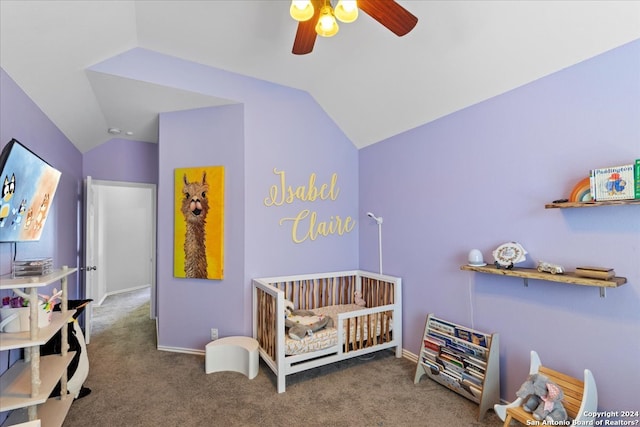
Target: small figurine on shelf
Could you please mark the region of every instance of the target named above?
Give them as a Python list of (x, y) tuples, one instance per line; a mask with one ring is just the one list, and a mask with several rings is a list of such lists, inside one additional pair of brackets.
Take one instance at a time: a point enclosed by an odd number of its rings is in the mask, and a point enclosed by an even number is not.
[(506, 269), (512, 269), (515, 264), (525, 261), (527, 252), (518, 242), (507, 242), (497, 247), (492, 253), (495, 260), (494, 264), (498, 269), (502, 267)]
[(537, 271), (540, 272), (545, 272), (553, 274), (563, 274), (564, 272), (564, 268), (560, 265), (550, 263), (542, 261), (538, 261)]

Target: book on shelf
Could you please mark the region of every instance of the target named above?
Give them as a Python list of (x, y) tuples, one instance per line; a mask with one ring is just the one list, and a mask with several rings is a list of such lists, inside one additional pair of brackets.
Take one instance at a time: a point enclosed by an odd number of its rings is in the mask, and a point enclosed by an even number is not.
[(466, 372), (465, 371), (462, 375), (463, 383), (466, 383), (474, 386), (479, 389), (482, 389), (482, 381), (470, 374)]
[(443, 370), (444, 371), (440, 371), (440, 374), (441, 378), (445, 378), (449, 381), (446, 381), (451, 385), (455, 387), (459, 387), (459, 382), (457, 378), (450, 374), (450, 372)]
[(459, 361), (463, 360), (465, 356), (465, 354), (454, 348), (447, 346), (441, 348), (441, 354), (445, 354), (449, 357)]
[(430, 330), (427, 336), (437, 342), (441, 342), (443, 346), (446, 345), (450, 345), (454, 342), (453, 338), (441, 333), (431, 330)]
[(635, 164), (624, 165), (592, 169), (590, 172), (591, 191), (593, 200), (598, 201), (635, 199)]
[(486, 360), (471, 356), (466, 359), (471, 363), (482, 368), (486, 368), (487, 365)]
[(615, 273), (614, 269), (610, 268), (603, 267), (582, 266), (576, 268), (575, 273), (578, 276), (606, 280), (610, 279), (615, 277)]
[(469, 386), (470, 390), (471, 390), (473, 395), (477, 398), (480, 398), (482, 394), (482, 390), (480, 387), (480, 389), (476, 387), (472, 386)]
[(430, 318), (429, 321), (429, 328), (434, 330), (448, 335), (455, 336), (455, 327), (450, 324), (434, 318)]
[(635, 188), (635, 199), (640, 199), (640, 159), (636, 159), (635, 162), (634, 172)]
[(486, 347), (487, 345), (486, 338), (484, 334), (480, 334), (460, 327), (455, 327), (455, 336), (461, 339), (479, 346)]
[(434, 340), (434, 339), (429, 337), (425, 337), (424, 342), (425, 348), (439, 353), (440, 351), (441, 346), (444, 345)]
[(485, 377), (484, 373), (480, 373), (474, 370), (469, 369), (469, 370), (466, 371), (472, 376), (476, 378), (481, 382), (483, 382)]
[(440, 355), (439, 354), (439, 352), (425, 347), (423, 352), (423, 356), (424, 356), (435, 361), (436, 356)]
[(462, 372), (463, 370), (464, 372), (464, 366), (463, 362), (454, 358), (453, 358), (446, 354), (442, 353), (440, 356), (440, 360), (445, 364), (443, 365), (447, 368), (449, 367), (453, 370)]
[(437, 364), (429, 360), (423, 359), (422, 363), (428, 368), (429, 368), (429, 373), (432, 375), (438, 375), (440, 371), (442, 368)]

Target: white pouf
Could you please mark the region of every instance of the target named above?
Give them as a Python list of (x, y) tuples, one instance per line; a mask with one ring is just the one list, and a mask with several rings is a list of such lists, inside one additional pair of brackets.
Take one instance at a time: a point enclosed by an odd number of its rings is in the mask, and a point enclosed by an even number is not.
[(259, 366), (259, 346), (257, 340), (250, 337), (236, 336), (231, 336), (212, 341), (205, 346), (205, 371), (207, 374), (215, 372), (228, 371), (233, 371), (242, 373), (250, 379), (257, 377)]

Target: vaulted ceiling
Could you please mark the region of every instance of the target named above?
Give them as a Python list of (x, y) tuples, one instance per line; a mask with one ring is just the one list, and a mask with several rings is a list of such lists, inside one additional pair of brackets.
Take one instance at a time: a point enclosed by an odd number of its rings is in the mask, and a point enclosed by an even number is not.
[(415, 29), (400, 39), (364, 13), (352, 24), (342, 24), (336, 37), (318, 39), (311, 54), (299, 56), (291, 53), (297, 23), (289, 17), (290, 0), (130, 1), (47, 1), (0, 0), (0, 65), (82, 153), (114, 137), (106, 131), (110, 126), (134, 133), (120, 137), (157, 143), (157, 113), (222, 104), (229, 102), (200, 94), (88, 72), (86, 68), (137, 46), (195, 62), (308, 91), (359, 149), (502, 93), (636, 39), (640, 38), (640, 1), (580, 1), (576, 0), (488, 1), (397, 1), (420, 19)]

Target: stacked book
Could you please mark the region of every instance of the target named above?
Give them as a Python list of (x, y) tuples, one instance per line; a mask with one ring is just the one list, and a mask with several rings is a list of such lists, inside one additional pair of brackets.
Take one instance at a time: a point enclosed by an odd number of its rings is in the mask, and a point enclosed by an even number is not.
[(635, 164), (629, 164), (617, 166), (593, 169), (590, 172), (590, 188), (591, 196), (594, 201), (640, 199), (640, 159), (636, 159)]

